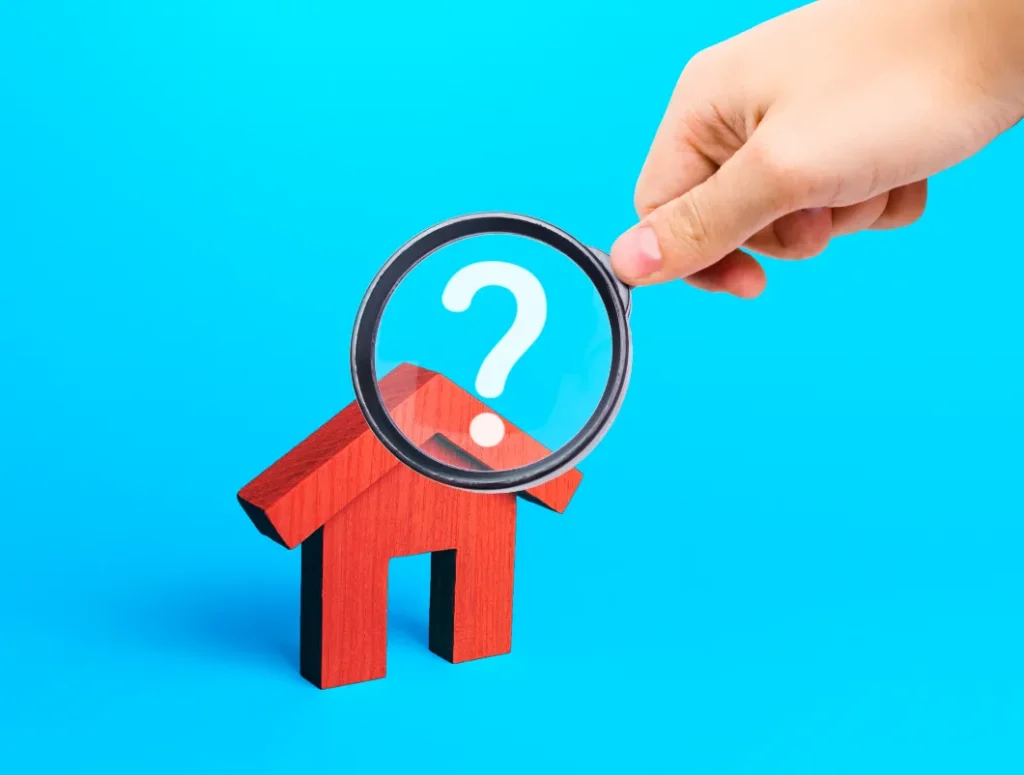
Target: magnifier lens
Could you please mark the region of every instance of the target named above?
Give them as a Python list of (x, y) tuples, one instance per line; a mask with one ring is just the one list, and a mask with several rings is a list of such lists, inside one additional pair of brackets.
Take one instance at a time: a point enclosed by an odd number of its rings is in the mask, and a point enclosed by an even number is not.
[(458, 240), (427, 256), (411, 270), (393, 292), (383, 312), (376, 337), (375, 366), (379, 390), (394, 424), (414, 445), (444, 464), (466, 470), (509, 470), (536, 463), (569, 442), (594, 413), (609, 380), (612, 355), (612, 329), (604, 303), (589, 277), (573, 260), (541, 242), (515, 235), (485, 234)]

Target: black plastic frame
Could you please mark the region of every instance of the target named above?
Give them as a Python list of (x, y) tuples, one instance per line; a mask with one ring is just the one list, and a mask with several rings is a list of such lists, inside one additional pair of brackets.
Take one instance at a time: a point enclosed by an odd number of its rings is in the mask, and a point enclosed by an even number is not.
[[(557, 227), (532, 217), (509, 213), (475, 213), (451, 219), (422, 232), (404, 245), (387, 261), (371, 283), (357, 312), (350, 352), (350, 363), (356, 399), (370, 428), (385, 447), (403, 463), (423, 475), (450, 486), (465, 490), (495, 492), (520, 492), (555, 478), (571, 469), (596, 446), (612, 423), (623, 401), (631, 370), (632, 348), (628, 319), (631, 307), (631, 290), (612, 273), (607, 254), (585, 246)], [(516, 469), (497, 471), (476, 471), (460, 469), (440, 462), (421, 450), (398, 429), (387, 410), (379, 390), (375, 364), (376, 337), (383, 312), (396, 287), (418, 263), (441, 248), (459, 240), (489, 233), (518, 235), (544, 243), (569, 257), (585, 272), (597, 288), (608, 313), (612, 336), (612, 359), (609, 379), (595, 412), (579, 432), (565, 445), (543, 459)]]

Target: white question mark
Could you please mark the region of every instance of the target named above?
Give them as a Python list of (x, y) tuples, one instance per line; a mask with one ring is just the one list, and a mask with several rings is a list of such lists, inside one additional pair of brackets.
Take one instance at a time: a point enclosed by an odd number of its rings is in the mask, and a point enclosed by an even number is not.
[[(540, 282), (533, 274), (518, 265), (496, 261), (483, 261), (463, 267), (449, 280), (442, 294), (442, 303), (449, 311), (463, 312), (468, 309), (476, 293), (484, 287), (495, 286), (505, 288), (513, 293), (517, 307), (516, 315), (511, 327), (484, 359), (476, 379), (476, 391), (485, 398), (496, 398), (503, 392), (507, 378), (513, 367), (539, 337), (546, 320), (546, 295)], [(475, 416), (470, 425), (470, 437), (481, 447), (492, 447), (500, 442), (505, 432), (504, 424), (497, 415), (486, 412)]]

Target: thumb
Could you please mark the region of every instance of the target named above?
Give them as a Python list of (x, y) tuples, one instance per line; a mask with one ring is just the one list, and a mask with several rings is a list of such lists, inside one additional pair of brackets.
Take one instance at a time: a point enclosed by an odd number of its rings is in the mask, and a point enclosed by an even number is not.
[(688, 276), (714, 264), (744, 244), (748, 239), (781, 216), (801, 208), (793, 202), (790, 176), (776, 174), (777, 165), (767, 163), (768, 155), (752, 141), (745, 144), (709, 178), (677, 198), (659, 207), (618, 239), (611, 249), (612, 268), (621, 279), (632, 285), (648, 285)]

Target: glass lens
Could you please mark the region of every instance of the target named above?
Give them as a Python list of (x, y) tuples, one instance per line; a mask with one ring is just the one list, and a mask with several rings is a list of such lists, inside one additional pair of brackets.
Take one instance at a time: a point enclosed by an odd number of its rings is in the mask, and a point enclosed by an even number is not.
[(431, 254), (414, 267), (394, 291), (383, 312), (376, 342), (375, 363), (379, 389), (395, 424), (419, 448), (448, 465), (468, 470), (510, 470), (537, 462), (572, 440), (595, 411), (609, 379), (612, 349), (611, 323), (599, 293), (584, 271), (568, 257), (540, 242), (514, 235), (487, 234), (462, 239)]

